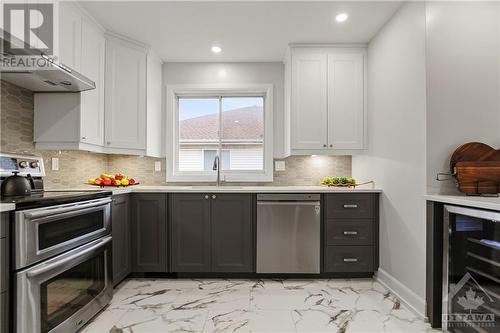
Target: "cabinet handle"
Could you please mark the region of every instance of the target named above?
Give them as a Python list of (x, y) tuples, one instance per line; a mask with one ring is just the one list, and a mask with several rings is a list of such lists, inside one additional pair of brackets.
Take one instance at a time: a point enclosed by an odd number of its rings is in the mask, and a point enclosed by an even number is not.
[(82, 140), (86, 140), (88, 138), (84, 136), (83, 135)]
[(329, 147), (332, 148), (333, 148), (333, 144), (330, 144)]
[(356, 235), (359, 233), (356, 231), (343, 231), (343, 234), (346, 235)]
[(212, 195), (212, 199), (216, 199), (216, 195)]
[(209, 199), (209, 195), (205, 195), (204, 197), (206, 200)]
[(106, 144), (109, 145), (112, 143), (109, 141), (107, 141)]
[(327, 147), (327, 144), (323, 144), (323, 147)]
[(353, 209), (358, 208), (358, 205), (356, 204), (345, 204), (344, 203), (343, 208), (348, 209)]
[(356, 258), (344, 258), (343, 261), (347, 263), (354, 263), (358, 262), (358, 259)]

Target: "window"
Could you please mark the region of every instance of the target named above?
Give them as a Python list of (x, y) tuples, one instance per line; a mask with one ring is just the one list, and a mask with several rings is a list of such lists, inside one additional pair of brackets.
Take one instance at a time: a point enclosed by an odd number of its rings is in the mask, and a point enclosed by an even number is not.
[(212, 168), (215, 156), (220, 156), (221, 179), (228, 181), (272, 181), (272, 131), (271, 88), (267, 86), (259, 90), (223, 89), (218, 91), (199, 89), (189, 90), (169, 88), (170, 106), (168, 113), (174, 127), (172, 131), (173, 135), (167, 145), (168, 149), (167, 153), (168, 167), (167, 181), (213, 181), (216, 173)]

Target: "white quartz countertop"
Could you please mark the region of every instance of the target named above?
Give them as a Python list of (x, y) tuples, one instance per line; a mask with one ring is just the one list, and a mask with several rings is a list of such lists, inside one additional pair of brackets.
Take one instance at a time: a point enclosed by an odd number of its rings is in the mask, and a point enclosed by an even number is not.
[(11, 211), (15, 209), (15, 204), (13, 203), (0, 203), (0, 213), (3, 212)]
[[(156, 192), (173, 193), (203, 193), (207, 192), (212, 193), (377, 193), (382, 192), (382, 190), (368, 187), (364, 188), (362, 187), (353, 189), (335, 188), (323, 186), (233, 186), (229, 185), (219, 186), (170, 186), (162, 185), (152, 186), (142, 185), (123, 187), (109, 187), (101, 188), (94, 186), (84, 186), (83, 187), (56, 190), (109, 190), (114, 194), (131, 193), (152, 193)], [(48, 190), (55, 190), (57, 189), (45, 189)]]
[(491, 210), (500, 211), (500, 197), (489, 197), (473, 196), (469, 196), (458, 194), (429, 194), (424, 196), (426, 200), (430, 201), (434, 201), (451, 204), (472, 207), (487, 209)]

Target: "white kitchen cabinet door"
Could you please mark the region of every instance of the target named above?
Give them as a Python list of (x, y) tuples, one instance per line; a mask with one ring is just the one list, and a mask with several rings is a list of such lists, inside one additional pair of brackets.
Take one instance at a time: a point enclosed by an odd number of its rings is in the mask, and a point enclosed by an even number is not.
[(291, 149), (327, 149), (327, 52), (320, 49), (298, 49), (293, 51), (292, 56), (291, 113)]
[(80, 140), (85, 143), (103, 146), (104, 142), (104, 89), (105, 53), (105, 40), (103, 32), (92, 23), (84, 18), (82, 25), (82, 56), (81, 71), (89, 78), (95, 82), (96, 88), (92, 90), (86, 91), (81, 93), (81, 99), (82, 103), (81, 110), (81, 117)]
[(146, 150), (146, 64), (147, 54), (146, 50), (133, 43), (108, 35), (106, 39), (106, 74), (105, 91), (106, 95), (105, 104), (105, 148), (111, 148), (135, 149)]
[(364, 149), (364, 118), (365, 113), (364, 92), (364, 50), (355, 51), (345, 50), (341, 50), (328, 53), (328, 148), (337, 150), (342, 149)]
[(154, 51), (150, 50), (147, 59), (147, 124), (146, 129), (147, 133), (146, 142), (146, 155), (148, 156), (161, 157), (165, 155), (163, 151), (163, 143), (165, 139), (163, 136), (163, 129), (165, 125), (162, 118), (162, 61)]
[(65, 2), (61, 1), (59, 5), (59, 57), (58, 62), (80, 72), (81, 71), (82, 35), (82, 16), (74, 4), (70, 2)]

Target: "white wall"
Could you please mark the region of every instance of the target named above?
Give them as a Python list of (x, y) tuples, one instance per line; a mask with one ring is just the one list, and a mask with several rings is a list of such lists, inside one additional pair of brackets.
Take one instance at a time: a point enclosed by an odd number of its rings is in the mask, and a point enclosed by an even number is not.
[(500, 11), (498, 2), (430, 2), (426, 4), (427, 28), (427, 149), (427, 183), (429, 192), (458, 192), (452, 182), (436, 182), (436, 172), (449, 172), (449, 159), (455, 148), (464, 143), (472, 141), (484, 142), (500, 149), (500, 89), (499, 85), (500, 71)]
[(380, 266), (378, 278), (423, 316), (425, 307), (425, 203), (422, 196), (425, 192), (426, 177), (425, 150), (426, 133), (425, 128), (426, 104), (425, 79), (425, 5), (420, 2), (404, 4), (395, 15), (369, 44), (368, 53), (368, 151), (366, 155), (353, 156), (353, 176), (361, 180), (374, 179), (376, 187), (383, 188), (380, 204)]
[(251, 83), (255, 84), (266, 83), (273, 84), (273, 95), (274, 156), (279, 158), (284, 156), (284, 122), (283, 118), (284, 114), (284, 99), (283, 95), (284, 91), (283, 87), (284, 81), (284, 68), (283, 63), (274, 62), (266, 63), (165, 63), (163, 66), (163, 85), (178, 84), (202, 84), (225, 83)]

